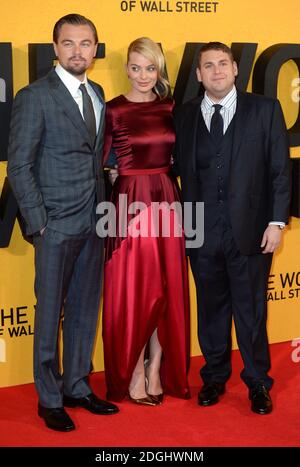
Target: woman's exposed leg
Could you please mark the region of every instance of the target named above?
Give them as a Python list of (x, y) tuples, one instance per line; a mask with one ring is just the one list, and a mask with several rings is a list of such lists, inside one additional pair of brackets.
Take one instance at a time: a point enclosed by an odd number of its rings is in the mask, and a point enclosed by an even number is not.
[(149, 360), (146, 367), (147, 386), (147, 390), (148, 394), (153, 395), (158, 395), (163, 393), (160, 377), (160, 370), (162, 353), (162, 349), (158, 339), (157, 330), (156, 328), (150, 339), (149, 352)]
[(129, 394), (131, 398), (135, 399), (139, 399), (147, 397), (147, 395), (145, 385), (145, 373), (144, 360), (145, 348), (144, 346), (141, 353), (135, 368), (132, 374), (132, 377), (129, 386)]

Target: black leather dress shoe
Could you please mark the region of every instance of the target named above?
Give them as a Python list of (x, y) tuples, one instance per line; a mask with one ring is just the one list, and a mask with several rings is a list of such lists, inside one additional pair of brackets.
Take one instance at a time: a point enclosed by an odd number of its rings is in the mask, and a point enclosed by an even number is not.
[(271, 412), (273, 408), (271, 397), (270, 397), (268, 389), (263, 385), (259, 385), (249, 390), (249, 398), (251, 401), (251, 410), (254, 412), (262, 415), (271, 413)]
[(202, 406), (208, 406), (213, 405), (219, 402), (219, 395), (221, 395), (225, 393), (225, 384), (223, 383), (217, 383), (211, 382), (213, 383), (205, 383), (202, 387), (198, 395), (198, 404)]
[(54, 430), (59, 431), (66, 432), (71, 431), (75, 429), (75, 425), (69, 416), (66, 412), (63, 407), (53, 408), (48, 408), (41, 406), (43, 405), (38, 404), (38, 415), (43, 418), (47, 427)]
[(106, 401), (100, 399), (94, 394), (93, 393), (81, 398), (75, 398), (68, 396), (64, 395), (63, 402), (65, 407), (82, 407), (94, 414), (107, 415), (114, 414), (119, 412), (119, 408), (115, 405)]

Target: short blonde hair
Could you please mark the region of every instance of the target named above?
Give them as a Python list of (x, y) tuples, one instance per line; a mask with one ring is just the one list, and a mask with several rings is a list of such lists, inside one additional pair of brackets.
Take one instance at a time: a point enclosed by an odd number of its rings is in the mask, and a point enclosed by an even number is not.
[(130, 53), (135, 52), (141, 54), (155, 65), (158, 73), (157, 83), (154, 88), (155, 91), (161, 100), (162, 99), (168, 96), (170, 92), (170, 85), (166, 75), (165, 68), (165, 60), (161, 49), (157, 43), (147, 37), (142, 37), (136, 39), (129, 45), (127, 55), (127, 64), (129, 61)]

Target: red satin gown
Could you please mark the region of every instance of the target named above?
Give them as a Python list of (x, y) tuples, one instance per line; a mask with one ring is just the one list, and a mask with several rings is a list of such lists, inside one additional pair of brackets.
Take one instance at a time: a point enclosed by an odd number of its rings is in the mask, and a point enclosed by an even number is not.
[[(179, 217), (167, 207), (163, 208), (159, 217), (159, 228), (153, 214), (155, 203), (180, 201), (178, 183), (169, 173), (170, 161), (175, 138), (172, 117), (173, 100), (169, 99), (138, 103), (132, 102), (121, 95), (107, 103), (106, 118), (106, 131), (104, 151), (104, 166), (112, 147), (117, 157), (119, 175), (114, 185), (111, 200), (116, 208), (116, 235), (107, 238), (104, 283), (103, 320), (103, 336), (105, 369), (107, 388), (107, 396), (110, 400), (121, 401), (127, 394), (132, 374), (142, 350), (156, 328), (163, 353), (161, 367), (161, 379), (164, 393), (177, 397), (189, 398), (189, 389), (187, 375), (189, 366), (190, 332), (187, 260), (186, 262), (183, 232)], [(144, 203), (141, 208), (132, 214), (128, 214), (128, 206), (135, 201)], [(119, 233), (120, 217), (125, 218), (128, 230), (126, 235)], [(163, 217), (169, 223), (170, 235), (161, 235)], [(127, 207), (121, 199), (120, 195), (127, 195)]]

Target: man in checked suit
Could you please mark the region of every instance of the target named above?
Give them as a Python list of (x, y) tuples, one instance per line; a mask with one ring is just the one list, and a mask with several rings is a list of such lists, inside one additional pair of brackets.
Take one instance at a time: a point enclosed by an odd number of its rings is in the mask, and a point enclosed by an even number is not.
[[(100, 399), (92, 392), (88, 379), (99, 308), (103, 254), (103, 240), (96, 235), (96, 204), (104, 199), (104, 183), (101, 165), (104, 123), (104, 100), (102, 87), (86, 78), (86, 71), (90, 66), (96, 53), (98, 40), (96, 28), (90, 20), (78, 14), (69, 14), (58, 20), (53, 29), (54, 48), (59, 63), (46, 76), (21, 90), (16, 96), (13, 107), (8, 156), (8, 176), (26, 224), (27, 234), (32, 237), (35, 250), (35, 290), (37, 301), (35, 316), (34, 355), (34, 379), (39, 398), (38, 413), (49, 428), (60, 431), (70, 431), (76, 427), (63, 407), (81, 407), (95, 414), (112, 414), (119, 411), (116, 406)], [(64, 310), (63, 333), (63, 374), (59, 373), (58, 332), (62, 306)]]
[(190, 262), (197, 290), (198, 322), (198, 337), (206, 363), (200, 372), (204, 383), (198, 395), (198, 405), (207, 406), (217, 403), (220, 395), (225, 393), (225, 384), (231, 373), (231, 325), (233, 316), (240, 350), (244, 365), (240, 376), (248, 387), (252, 412), (268, 415), (272, 409), (272, 402), (269, 392), (274, 381), (268, 374), (270, 362), (266, 327), (267, 311), (266, 296), (267, 284), (273, 253), (280, 244), (283, 229), (288, 220), (290, 196), (290, 175), (287, 133), (280, 105), (277, 100), (237, 91), (234, 84), (238, 70), (230, 49), (222, 43), (215, 42), (204, 45), (200, 51), (197, 72), (198, 81), (204, 83), (205, 95), (195, 99), (178, 108), (175, 117), (177, 137), (175, 164), (181, 177), (183, 200), (190, 203), (204, 202), (204, 246), (189, 249)]

